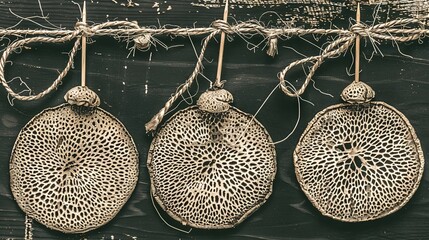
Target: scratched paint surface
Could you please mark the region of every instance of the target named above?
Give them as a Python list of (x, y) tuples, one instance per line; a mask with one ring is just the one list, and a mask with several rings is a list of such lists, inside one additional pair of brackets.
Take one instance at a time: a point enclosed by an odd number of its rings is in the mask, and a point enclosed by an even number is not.
[[(33, 239), (426, 239), (429, 234), (429, 174), (424, 174), (421, 185), (412, 199), (402, 210), (388, 217), (372, 222), (356, 224), (350, 224), (334, 221), (320, 215), (303, 194), (296, 180), (292, 160), (292, 154), (300, 135), (316, 113), (326, 107), (340, 102), (339, 92), (354, 78), (346, 74), (352, 60), (351, 54), (325, 62), (314, 78), (316, 87), (334, 96), (333, 98), (320, 93), (312, 85), (302, 97), (315, 105), (302, 102), (301, 121), (296, 131), (288, 140), (276, 145), (278, 170), (272, 195), (263, 206), (235, 229), (213, 231), (195, 230), (188, 234), (171, 229), (161, 220), (152, 204), (146, 163), (147, 153), (152, 137), (145, 134), (144, 125), (158, 111), (173, 92), (192, 72), (196, 59), (194, 50), (188, 38), (157, 37), (171, 49), (167, 50), (159, 44), (148, 51), (131, 54), (125, 42), (118, 43), (112, 38), (94, 38), (95, 42), (88, 45), (87, 85), (101, 97), (101, 106), (122, 121), (134, 139), (140, 154), (140, 175), (138, 184), (131, 198), (117, 216), (107, 225), (85, 234), (66, 235), (50, 230), (36, 222), (31, 223)], [(378, 45), (384, 56), (375, 55), (370, 62), (363, 60), (361, 78), (373, 87), (376, 92), (377, 100), (384, 101), (396, 107), (408, 117), (420, 137), (426, 158), (429, 151), (429, 97), (429, 43), (426, 39), (423, 44), (413, 43), (399, 45), (401, 52), (414, 58), (402, 55), (394, 44), (388, 42)], [(311, 37), (305, 39), (295, 38), (279, 42), (279, 55), (274, 58), (265, 55), (264, 42), (257, 49), (249, 50), (249, 43), (236, 36), (226, 44), (223, 78), (227, 80), (226, 87), (234, 95), (236, 107), (248, 113), (255, 113), (267, 96), (278, 83), (276, 76), (288, 63), (306, 56), (319, 54), (321, 50), (308, 42), (321, 46), (326, 39), (322, 38), (319, 42)], [(57, 91), (37, 102), (15, 102), (14, 106), (9, 105), (6, 92), (0, 88), (0, 239), (23, 239), (25, 235), (25, 216), (14, 201), (9, 186), (9, 158), (15, 140), (21, 128), (36, 114), (46, 108), (63, 103), (63, 97), (67, 90), (80, 83), (80, 58), (77, 56), (75, 67), (68, 75)], [(88, 21), (99, 22), (127, 19), (154, 27), (165, 24), (185, 26), (208, 26), (212, 21), (221, 17), (223, 10), (217, 2), (192, 0), (144, 1), (133, 0), (99, 1), (88, 1)], [(237, 1), (232, 2), (231, 16), (238, 21), (260, 19), (267, 24), (272, 23), (279, 24), (277, 16), (266, 11), (275, 11), (284, 21), (293, 19), (295, 25), (305, 27), (313, 26), (329, 27), (331, 23), (337, 26), (347, 27), (354, 10), (350, 1), (309, 1), (267, 1), (258, 5), (253, 1)], [(68, 50), (73, 46), (69, 43), (61, 45), (35, 44), (12, 57), (13, 65), (7, 65), (6, 78), (11, 79), (19, 75), (35, 92), (39, 92), (48, 86), (65, 64)], [(270, 133), (274, 141), (284, 138), (293, 128), (298, 115), (296, 99), (287, 97), (277, 89), (257, 117)], [(72, 29), (79, 15), (78, 8), (70, 1), (42, 0), (43, 10), (53, 24)], [(12, 26), (20, 20), (16, 15), (27, 17), (41, 14), (37, 1), (0, 2), (0, 27)], [(393, 1), (388, 4), (381, 4), (378, 21), (406, 16), (418, 16), (425, 13), (427, 1)], [(190, 90), (190, 94), (200, 93), (210, 86), (206, 78), (213, 80), (215, 76), (218, 44), (214, 40), (207, 51), (204, 76), (199, 76), (197, 84)], [(297, 86), (302, 83), (304, 76), (298, 69), (286, 77)], [(363, 8), (363, 19), (371, 23), (374, 6), (366, 4)], [(175, 226), (187, 230), (187, 226), (182, 226), (161, 212), (166, 221)], [(18, 78), (11, 83), (17, 91), (25, 89)], [(202, 37), (196, 37), (191, 39), (198, 52)], [(366, 57), (370, 55), (373, 47), (369, 44), (362, 49)], [(34, 24), (23, 22), (21, 28), (37, 28)], [(188, 105), (183, 100), (177, 109), (182, 109)], [(0, 44), (3, 48), (9, 42), (5, 38)], [(262, 40), (256, 37), (252, 42), (257, 43)], [(429, 167), (426, 163), (426, 173)]]
[[(248, 9), (257, 8), (275, 11), (280, 17), (281, 15), (283, 21), (291, 21), (302, 23), (306, 23), (312, 26), (316, 26), (321, 24), (328, 23), (335, 19), (345, 19), (345, 11), (355, 8), (356, 4), (353, 0), (338, 1), (322, 0), (231, 0), (230, 2), (233, 9)], [(363, 1), (363, 5), (367, 5), (373, 7), (380, 5), (380, 13), (385, 12), (389, 14), (405, 17), (411, 16), (414, 17), (419, 17), (429, 15), (429, 0), (398, 0), (394, 1), (388, 0), (371, 0), (369, 1)], [(210, 8), (217, 8), (222, 7), (224, 1), (220, 0), (198, 0), (192, 3), (195, 6)], [(280, 25), (282, 21), (278, 21)]]
[[(333, 20), (339, 20), (344, 22), (349, 16), (350, 11), (355, 11), (356, 2), (353, 0), (257, 0), (230, 0), (231, 16), (238, 20), (257, 19), (263, 22), (277, 25), (281, 25), (286, 23), (292, 25), (325, 26), (331, 24)], [(429, 0), (370, 0), (366, 1), (362, 1), (363, 8), (373, 9), (377, 8), (378, 17), (383, 20), (391, 18), (411, 17), (420, 18), (429, 15)], [(125, 0), (112, 0), (112, 2), (121, 6), (129, 8), (137, 8), (139, 13), (144, 13), (148, 11), (147, 1)], [(155, 10), (157, 15), (167, 14), (171, 13), (175, 5), (175, 1), (154, 1), (151, 6), (152, 10)], [(193, 0), (190, 5), (199, 8), (212, 9), (223, 8), (224, 4), (224, 0)], [(257, 16), (249, 14), (249, 9), (263, 13)], [(270, 14), (278, 18), (274, 21), (269, 18)], [(188, 12), (198, 11), (202, 11), (193, 9)]]

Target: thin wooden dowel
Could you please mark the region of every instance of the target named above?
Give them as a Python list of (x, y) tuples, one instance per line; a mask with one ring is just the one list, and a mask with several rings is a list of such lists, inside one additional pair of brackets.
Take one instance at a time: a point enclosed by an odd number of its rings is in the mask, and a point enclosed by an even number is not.
[[(360, 36), (358, 35), (356, 36), (355, 49), (355, 82), (359, 82), (360, 80)], [(360, 2), (357, 3), (356, 20), (356, 24), (360, 24), (361, 19), (360, 6)]]
[[(221, 78), (222, 72), (223, 59), (225, 43), (226, 34), (223, 32), (222, 31), (221, 36), (220, 46), (219, 53), (218, 62), (216, 79), (214, 85), (216, 87), (220, 87), (222, 86), (222, 82)], [(228, 17), (228, 13), (229, 7), (228, 0), (226, 0), (225, 5), (223, 17), (224, 22), (225, 21), (227, 21)]]
[[(86, 84), (86, 45), (87, 39), (85, 33), (82, 33), (81, 42), (82, 40), (81, 46), (82, 44), (81, 51), (81, 86), (85, 86)], [(83, 4), (82, 17), (82, 21), (85, 25), (87, 20), (86, 13), (86, 2), (85, 0)]]

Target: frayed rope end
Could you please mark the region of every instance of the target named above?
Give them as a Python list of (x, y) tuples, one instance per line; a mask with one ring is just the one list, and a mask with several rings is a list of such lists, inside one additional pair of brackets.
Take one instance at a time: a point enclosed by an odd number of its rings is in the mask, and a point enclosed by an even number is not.
[(276, 37), (272, 37), (270, 38), (269, 38), (267, 54), (272, 57), (275, 57), (278, 53), (278, 46), (277, 48), (278, 42), (278, 38)]
[(146, 135), (147, 134), (148, 134), (155, 131), (159, 123), (159, 121), (157, 117), (157, 115), (155, 115), (150, 121), (145, 124)]

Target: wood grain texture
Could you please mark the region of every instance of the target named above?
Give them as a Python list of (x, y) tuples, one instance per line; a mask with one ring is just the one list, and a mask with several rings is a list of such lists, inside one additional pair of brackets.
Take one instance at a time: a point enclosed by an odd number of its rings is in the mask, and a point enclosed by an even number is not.
[[(350, 54), (327, 62), (318, 70), (314, 79), (318, 88), (333, 95), (333, 99), (322, 94), (312, 87), (302, 96), (316, 105), (303, 103), (301, 121), (296, 132), (287, 140), (276, 146), (278, 169), (272, 196), (262, 207), (236, 228), (216, 231), (194, 230), (189, 234), (182, 234), (166, 226), (155, 212), (149, 194), (149, 180), (146, 164), (147, 153), (152, 137), (145, 134), (144, 125), (158, 111), (173, 92), (192, 72), (196, 59), (192, 46), (188, 38), (159, 37), (167, 46), (184, 45), (166, 50), (159, 45), (146, 52), (137, 52), (135, 56), (127, 58), (128, 52), (125, 43), (119, 43), (111, 38), (94, 38), (95, 42), (88, 45), (87, 85), (98, 93), (102, 101), (101, 106), (122, 121), (136, 142), (140, 155), (140, 175), (138, 184), (132, 196), (116, 218), (103, 227), (88, 233), (76, 235), (66, 235), (50, 230), (34, 221), (33, 239), (427, 239), (429, 235), (429, 174), (424, 174), (421, 185), (409, 203), (397, 213), (377, 221), (362, 223), (343, 223), (321, 216), (302, 193), (296, 180), (292, 160), (292, 154), (300, 135), (315, 114), (326, 107), (340, 102), (339, 95), (344, 87), (354, 79), (345, 73), (352, 60)], [(400, 54), (395, 45), (389, 42), (379, 45), (385, 57), (376, 55), (371, 62), (363, 61), (361, 78), (374, 88), (377, 100), (385, 101), (405, 114), (413, 125), (421, 141), (425, 153), (429, 151), (429, 71), (429, 43), (426, 39), (421, 45), (416, 42), (400, 45), (401, 52), (414, 57), (410, 58)], [(296, 38), (279, 42), (279, 55), (274, 58), (268, 57), (262, 47), (250, 52), (246, 42), (236, 36), (226, 44), (223, 77), (227, 80), (226, 87), (235, 97), (235, 106), (248, 113), (255, 113), (268, 94), (278, 84), (277, 73), (287, 64), (302, 57), (290, 48), (308, 56), (318, 54), (320, 50), (303, 40)], [(70, 72), (58, 90), (41, 100), (29, 103), (16, 101), (14, 106), (9, 105), (5, 91), (0, 89), (0, 196), (0, 239), (23, 239), (25, 232), (25, 216), (13, 199), (9, 186), (9, 159), (13, 144), (21, 128), (36, 114), (46, 108), (63, 103), (63, 97), (67, 90), (80, 83), (79, 56), (75, 68)], [(128, 7), (121, 5), (127, 1), (88, 1), (88, 21), (100, 22), (117, 19), (137, 20), (141, 25), (173, 24), (183, 26), (206, 26), (222, 16), (222, 9), (196, 6), (197, 0), (173, 0), (158, 2), (159, 7), (153, 7), (156, 1), (134, 1), (140, 6)], [(48, 86), (66, 62), (65, 52), (70, 50), (71, 44), (57, 45), (33, 44), (31, 49), (12, 56), (13, 66), (8, 65), (6, 75), (9, 80), (19, 75), (34, 91), (39, 92)], [(277, 89), (257, 117), (276, 141), (286, 136), (293, 127), (297, 118), (296, 99), (287, 97)], [(43, 8), (52, 23), (72, 29), (79, 14), (77, 7), (69, 1), (43, 0)], [(230, 12), (237, 20), (257, 19), (268, 10), (278, 11), (283, 16), (300, 16), (305, 27), (313, 24), (304, 18), (311, 18), (307, 13), (294, 12), (295, 6), (307, 6), (297, 1), (296, 5), (279, 4), (271, 9), (263, 6), (236, 8)], [(41, 14), (37, 1), (11, 1), (0, 3), (0, 27), (8, 27), (20, 21), (8, 10), (25, 17)], [(207, 52), (204, 75), (213, 80), (215, 76), (218, 44), (212, 41)], [(342, 8), (341, 17), (332, 18), (332, 25), (348, 27), (348, 18), (353, 16), (352, 8)], [(190, 93), (200, 92), (208, 88), (208, 81), (200, 76)], [(298, 87), (302, 82), (305, 76), (298, 70), (286, 77)], [(399, 10), (394, 13), (382, 12), (379, 22), (409, 14)], [(372, 8), (365, 5), (362, 18), (371, 22)], [(277, 24), (273, 15), (260, 20)], [(331, 24), (330, 19), (322, 15), (323, 27)], [(196, 48), (200, 49), (201, 38), (192, 38)], [(373, 48), (369, 45), (362, 49), (368, 57)], [(36, 28), (35, 24), (23, 23), (21, 28)], [(164, 214), (166, 220), (176, 226), (180, 226)], [(13, 85), (17, 90), (23, 88), (15, 80)], [(253, 38), (252, 42), (256, 44), (263, 39)], [(177, 109), (187, 107), (186, 103), (182, 102)], [(316, 44), (321, 45), (327, 39), (323, 38)], [(382, 5), (387, 9), (392, 5)]]

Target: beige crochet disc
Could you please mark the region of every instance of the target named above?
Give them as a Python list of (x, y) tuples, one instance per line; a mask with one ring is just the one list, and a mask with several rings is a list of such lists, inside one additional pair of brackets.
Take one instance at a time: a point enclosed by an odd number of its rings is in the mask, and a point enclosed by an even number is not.
[[(92, 230), (105, 224), (115, 216), (128, 199), (136, 186), (138, 175), (138, 153), (131, 137), (123, 125), (109, 113), (98, 107), (99, 101), (98, 96), (91, 97), (87, 93), (96, 94), (84, 87), (79, 87), (71, 90), (66, 96), (67, 103), (50, 109), (46, 109), (32, 119), (21, 131), (15, 143), (10, 162), (10, 170), (11, 188), (13, 195), (21, 209), (28, 215), (49, 228), (68, 233), (80, 233)], [(78, 95), (71, 94), (77, 91)]]
[(356, 222), (372, 220), (386, 216), (398, 210), (408, 202), (418, 187), (423, 173), (424, 161), (423, 153), (418, 139), (413, 128), (405, 116), (393, 107), (383, 102), (370, 102), (375, 93), (369, 87), (367, 91), (360, 91), (370, 86), (360, 84), (358, 91), (350, 91), (346, 88), (342, 96), (348, 103), (331, 106), (318, 113), (308, 125), (299, 142), (294, 152), (294, 160), (296, 175), (302, 189), (314, 206), (324, 215), (344, 222)]
[(170, 118), (159, 131), (151, 145), (148, 157), (148, 167), (151, 179), (151, 187), (153, 196), (159, 204), (171, 217), (185, 225), (197, 228), (210, 229), (220, 229), (233, 227), (241, 222), (263, 204), (271, 194), (276, 170), (275, 149), (271, 139), (264, 127), (250, 115), (243, 112), (229, 105), (232, 101), (232, 95), (225, 90), (217, 90), (204, 93), (197, 102), (197, 106), (193, 106), (180, 111)]

